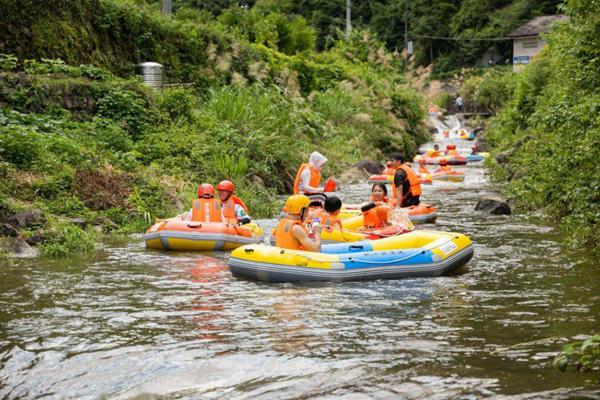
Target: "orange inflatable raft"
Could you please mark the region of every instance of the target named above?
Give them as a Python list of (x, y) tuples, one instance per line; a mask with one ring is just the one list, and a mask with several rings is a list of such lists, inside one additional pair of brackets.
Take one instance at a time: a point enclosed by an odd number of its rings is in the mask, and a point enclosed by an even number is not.
[[(393, 184), (393, 175), (372, 175), (368, 177), (367, 183), (372, 184), (376, 183)], [(432, 180), (431, 175), (422, 173), (416, 173), (419, 179), (419, 183), (424, 184), (431, 184)]]
[(431, 177), (435, 180), (447, 181), (456, 182), (461, 182), (465, 180), (464, 172), (460, 171), (450, 170), (452, 171), (441, 171), (432, 173)]
[[(409, 219), (414, 224), (434, 223), (437, 217), (437, 210), (433, 205), (422, 203), (416, 206), (412, 206), (405, 208), (408, 212)], [(344, 219), (356, 216), (362, 214), (360, 209), (363, 204), (344, 204), (342, 208), (339, 218)]]
[(185, 221), (179, 218), (173, 218), (156, 223), (148, 229), (145, 235), (145, 241), (148, 248), (171, 250), (196, 251), (225, 250), (231, 250), (243, 245), (259, 243), (263, 240), (264, 234), (261, 228), (252, 223), (240, 226), (235, 224), (229, 224), (217, 222), (207, 222)]
[(429, 157), (421, 155), (417, 155), (414, 159), (414, 163), (419, 163), (420, 160), (423, 159), (425, 160), (426, 164), (434, 165), (438, 165), (442, 159), (446, 159), (448, 165), (466, 165), (468, 161), (467, 157), (460, 155), (452, 155), (436, 157)]

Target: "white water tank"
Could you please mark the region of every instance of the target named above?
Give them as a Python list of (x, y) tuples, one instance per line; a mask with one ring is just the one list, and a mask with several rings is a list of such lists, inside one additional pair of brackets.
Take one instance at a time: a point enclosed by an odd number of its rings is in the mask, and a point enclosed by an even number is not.
[(161, 64), (154, 62), (144, 62), (136, 65), (136, 71), (137, 75), (143, 76), (143, 82), (148, 85), (156, 88), (161, 89), (163, 85), (163, 67)]

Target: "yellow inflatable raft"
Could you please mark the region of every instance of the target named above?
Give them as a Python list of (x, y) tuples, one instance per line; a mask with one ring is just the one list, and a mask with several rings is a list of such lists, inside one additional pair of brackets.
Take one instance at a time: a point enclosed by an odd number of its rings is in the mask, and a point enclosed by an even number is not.
[(228, 261), (231, 271), (234, 276), (272, 282), (322, 281), (341, 281), (375, 279), (396, 279), (409, 277), (436, 276), (449, 272), (465, 264), (472, 258), (474, 250), (471, 240), (465, 235), (454, 233), (427, 231), (415, 231), (406, 234), (373, 241), (369, 240), (351, 243), (324, 245), (321, 253), (283, 249), (278, 247), (263, 245), (246, 245), (233, 251)]

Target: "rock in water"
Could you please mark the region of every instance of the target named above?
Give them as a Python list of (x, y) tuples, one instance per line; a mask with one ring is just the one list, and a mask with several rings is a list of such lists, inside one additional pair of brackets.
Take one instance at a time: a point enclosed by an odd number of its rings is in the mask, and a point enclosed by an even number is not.
[(505, 199), (499, 196), (495, 195), (489, 195), (483, 197), (479, 199), (475, 207), (475, 210), (491, 214), (498, 215), (510, 215), (511, 211), (510, 207)]
[(369, 160), (362, 160), (352, 166), (354, 168), (356, 168), (367, 171), (370, 175), (375, 175), (380, 174), (383, 170), (383, 166), (379, 163), (375, 161)]
[(8, 252), (12, 257), (21, 258), (29, 258), (38, 257), (40, 253), (39, 249), (31, 247), (26, 241), (21, 238), (9, 237), (0, 238), (0, 249)]

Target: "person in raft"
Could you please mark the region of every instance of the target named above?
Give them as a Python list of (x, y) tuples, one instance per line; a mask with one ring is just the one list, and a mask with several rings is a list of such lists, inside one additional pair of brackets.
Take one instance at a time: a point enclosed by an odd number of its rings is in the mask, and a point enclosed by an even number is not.
[(382, 173), (382, 175), (388, 175), (393, 176), (401, 164), (401, 160), (402, 158), (401, 154), (400, 154), (396, 152), (391, 154), (390, 155), (389, 160), (386, 164), (386, 167)]
[(426, 166), (426, 160), (424, 159), (420, 159), (419, 162), (419, 167), (418, 172), (422, 174), (432, 174)]
[(456, 149), (456, 145), (454, 144), (450, 144), (446, 146), (445, 154), (448, 155), (454, 156), (455, 155), (459, 155), (458, 151)]
[(337, 216), (341, 213), (342, 202), (339, 198), (335, 196), (331, 196), (326, 199), (324, 205), (324, 209), (318, 209), (313, 213), (311, 217), (311, 221), (315, 222), (319, 222), (322, 227), (322, 229), (328, 232), (332, 232), (335, 228), (336, 229), (342, 230), (342, 225), (340, 220)]
[(314, 239), (310, 239), (308, 229), (303, 225), (308, 213), (308, 208), (311, 202), (309, 198), (305, 195), (297, 194), (289, 197), (286, 202), (284, 208), (285, 215), (279, 222), (275, 230), (275, 238), (276, 246), (287, 249), (319, 252), (321, 248), (321, 240), (320, 236), (322, 228), (318, 222), (312, 223), (312, 230), (314, 235)]
[(439, 157), (442, 155), (439, 149), (439, 145), (435, 143), (433, 149), (429, 150), (426, 154), (427, 157), (432, 157), (430, 158)]
[(371, 202), (361, 207), (361, 211), (363, 214), (363, 229), (378, 229), (383, 227), (389, 225), (389, 215), (392, 207), (386, 204), (378, 204), (374, 202)]
[(386, 185), (382, 183), (376, 183), (372, 185), (371, 195), (369, 201), (378, 204), (385, 203), (389, 203), (389, 199), (387, 196), (388, 192), (387, 191)]
[(203, 183), (197, 188), (197, 194), (198, 198), (193, 200), (191, 209), (188, 214), (186, 219), (188, 220), (200, 222), (222, 222), (221, 207), (220, 202), (214, 198), (215, 190), (211, 184)]
[(447, 172), (452, 171), (452, 169), (449, 165), (448, 167), (448, 161), (445, 159), (441, 159), (439, 162), (439, 167), (434, 171), (434, 175), (435, 174), (443, 172)]
[(323, 193), (325, 188), (319, 187), (321, 182), (321, 169), (327, 161), (327, 158), (318, 152), (314, 151), (310, 156), (308, 165), (307, 163), (301, 164), (294, 181), (294, 194), (310, 194)]
[(400, 167), (394, 176), (393, 186), (393, 198), (395, 201), (397, 207), (407, 207), (420, 204), (421, 187), (418, 176), (409, 165), (402, 163)]
[(220, 200), (222, 217), (222, 221), (226, 223), (242, 224), (246, 224), (251, 222), (247, 207), (241, 199), (233, 194), (235, 190), (234, 184), (228, 180), (222, 180), (216, 187)]

